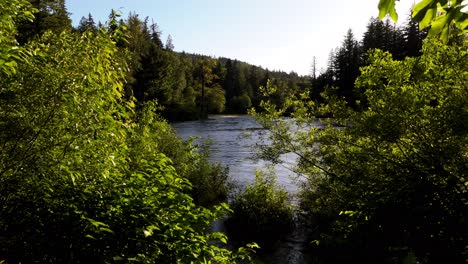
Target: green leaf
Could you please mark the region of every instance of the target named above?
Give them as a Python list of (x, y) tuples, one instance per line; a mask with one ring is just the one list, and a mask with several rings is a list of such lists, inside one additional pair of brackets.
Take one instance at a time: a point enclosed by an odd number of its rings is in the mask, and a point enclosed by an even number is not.
[(91, 235), (88, 234), (84, 237), (89, 238), (95, 240), (97, 239)]
[(431, 28), (429, 32), (429, 36), (434, 36), (440, 34), (441, 34), (441, 39), (446, 43), (448, 40), (450, 20), (450, 16), (448, 15), (444, 15), (446, 16), (441, 16), (436, 18), (432, 23), (432, 24)]
[(99, 230), (102, 231), (109, 233), (112, 233), (113, 235), (114, 231), (108, 228), (104, 227), (100, 227)]
[(256, 248), (260, 248), (260, 247), (257, 243), (253, 242), (252, 243), (248, 243), (246, 246), (249, 248), (253, 248), (252, 249)]
[(423, 29), (427, 27), (431, 24), (431, 22), (435, 17), (437, 13), (437, 1), (431, 0), (424, 0), (416, 4), (413, 8), (413, 18), (417, 21), (419, 22), (420, 29)]
[(395, 8), (395, 0), (380, 0), (378, 5), (379, 13), (379, 19), (383, 19), (388, 13), (395, 23), (398, 19), (398, 15)]
[(220, 237), (219, 239), (222, 243), (227, 244), (227, 240), (226, 237), (222, 236), (224, 237)]
[(455, 24), (456, 22), (457, 27), (464, 31), (467, 31), (468, 29), (468, 13), (461, 13), (461, 12), (454, 18)]

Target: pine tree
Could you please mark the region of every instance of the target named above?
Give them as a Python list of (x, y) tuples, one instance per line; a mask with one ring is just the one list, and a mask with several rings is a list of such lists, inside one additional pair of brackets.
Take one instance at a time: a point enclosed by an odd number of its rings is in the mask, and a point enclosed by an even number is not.
[[(153, 22), (150, 27), (150, 33), (152, 42), (159, 48), (161, 49), (163, 48), (163, 44), (160, 37), (161, 36), (161, 32), (157, 24)], [(146, 21), (148, 20), (147, 18)]]
[(236, 96), (235, 91), (235, 81), (237, 77), (238, 79), (238, 75), (236, 71), (235, 66), (232, 60), (228, 59), (226, 62), (226, 76), (223, 83), (223, 86), (226, 92), (226, 97), (229, 102), (234, 96)]
[(316, 76), (317, 68), (316, 70), (317, 65), (316, 58), (314, 55), (312, 62), (311, 67), (310, 77), (311, 75), (312, 80), (316, 80)]
[(365, 52), (371, 49), (380, 49), (384, 51), (388, 51), (397, 59), (404, 59), (404, 41), (403, 32), (393, 23), (388, 19), (384, 21), (381, 21), (375, 18), (371, 18), (368, 24), (367, 29), (365, 33), (361, 42), (362, 44), (362, 50)]
[(253, 106), (255, 107), (259, 105), (260, 101), (260, 94), (259, 87), (261, 86), (262, 74), (262, 69), (256, 66), (251, 66), (248, 73), (247, 82), (248, 84), (251, 88), (253, 92), (251, 97)]
[(33, 7), (40, 11), (35, 14), (35, 18), (32, 22), (28, 21), (23, 21), (19, 24), (18, 29), (18, 37), (17, 39), (20, 44), (23, 44), (37, 35), (42, 35), (45, 31), (50, 30), (57, 34), (65, 30), (72, 29), (71, 19), (69, 18), (65, 3), (65, 0), (29, 0)]
[(415, 57), (421, 55), (421, 50), (423, 41), (427, 35), (427, 30), (419, 31), (419, 24), (410, 16), (409, 16), (406, 23), (403, 28), (403, 34), (405, 42), (404, 44), (405, 56)]
[(95, 22), (94, 19), (90, 13), (89, 13), (87, 18), (83, 16), (80, 21), (78, 26), (77, 29), (79, 32), (83, 32), (88, 31), (95, 32), (97, 31), (97, 27)]
[(135, 60), (141, 60), (141, 57), (148, 55), (149, 50), (151, 41), (150, 33), (147, 24), (147, 18), (143, 21), (139, 19), (138, 15), (134, 14), (135, 13), (130, 13), (128, 18), (126, 22), (126, 41), (125, 46), (130, 51), (136, 56)]
[(172, 51), (174, 50), (174, 46), (172, 38), (173, 37), (169, 34), (166, 41), (165, 48), (167, 50)]
[(335, 70), (336, 78), (336, 84), (338, 87), (338, 95), (345, 97), (348, 102), (352, 104), (353, 100), (353, 96), (352, 93), (355, 79), (359, 76), (359, 68), (361, 65), (361, 56), (360, 47), (358, 43), (354, 37), (354, 35), (351, 29), (349, 29), (341, 46), (336, 53), (334, 58), (333, 65)]

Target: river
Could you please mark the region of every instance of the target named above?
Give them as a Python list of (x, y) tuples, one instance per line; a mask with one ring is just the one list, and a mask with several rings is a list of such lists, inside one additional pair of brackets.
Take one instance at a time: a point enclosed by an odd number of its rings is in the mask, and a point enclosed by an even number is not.
[[(217, 162), (229, 167), (229, 173), (232, 180), (241, 187), (253, 181), (255, 177), (255, 171), (266, 166), (264, 161), (253, 159), (255, 152), (255, 145), (260, 142), (260, 137), (267, 132), (256, 121), (253, 117), (245, 115), (212, 115), (207, 120), (191, 121), (174, 123), (173, 126), (179, 136), (185, 139), (193, 136), (199, 138), (194, 142), (201, 145), (204, 141), (208, 140), (211, 152), (210, 161)], [(293, 177), (293, 173), (287, 168), (281, 165), (275, 167), (278, 183), (284, 187), (291, 195), (297, 193), (297, 186)], [(294, 156), (290, 153), (282, 158), (289, 162), (294, 162)]]
[[(229, 167), (229, 174), (232, 180), (241, 188), (255, 179), (255, 171), (265, 167), (266, 163), (260, 160), (256, 160), (252, 159), (255, 152), (255, 145), (260, 142), (260, 137), (267, 132), (252, 117), (245, 115), (217, 115), (211, 116), (206, 120), (181, 122), (172, 124), (178, 135), (185, 139), (192, 137), (198, 137), (194, 143), (199, 144), (206, 140), (210, 140), (210, 160), (214, 162), (219, 162), (224, 165)], [(297, 230), (279, 244), (273, 252), (269, 252), (260, 258), (260, 263), (265, 263), (278, 264), (283, 263), (298, 264), (307, 263), (303, 248), (305, 242), (304, 230)], [(281, 166), (276, 166), (275, 171), (278, 183), (282, 186), (292, 195), (296, 194), (298, 189), (291, 171), (285, 167)], [(292, 154), (288, 154), (281, 157), (288, 162), (294, 162), (295, 158)], [(223, 231), (223, 225), (218, 222), (217, 230)]]

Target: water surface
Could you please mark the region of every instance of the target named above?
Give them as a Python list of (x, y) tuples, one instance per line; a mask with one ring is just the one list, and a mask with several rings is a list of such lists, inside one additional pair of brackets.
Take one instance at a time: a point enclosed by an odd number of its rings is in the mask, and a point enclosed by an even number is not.
[[(244, 186), (254, 180), (255, 176), (255, 171), (265, 167), (266, 163), (262, 161), (254, 160), (255, 146), (259, 141), (259, 137), (263, 134), (268, 133), (251, 116), (243, 115), (214, 115), (205, 120), (182, 122), (174, 123), (173, 126), (179, 136), (187, 140), (190, 136), (201, 137), (195, 141), (200, 144), (205, 140), (209, 140), (211, 153), (210, 160), (215, 162), (219, 162), (224, 165), (229, 167), (230, 178), (240, 186)], [(285, 167), (280, 165), (275, 167), (278, 183), (283, 186), (289, 193), (293, 194), (297, 192), (297, 187), (292, 177), (293, 173)], [(294, 156), (290, 154), (283, 157), (290, 162), (294, 161)]]
[[(219, 162), (229, 167), (229, 173), (232, 180), (241, 188), (255, 179), (255, 171), (266, 166), (265, 162), (252, 159), (255, 152), (255, 145), (260, 143), (260, 137), (264, 136), (268, 132), (255, 122), (254, 118), (244, 115), (218, 115), (211, 116), (206, 120), (174, 123), (173, 126), (177, 133), (184, 139), (191, 137), (200, 137), (194, 142), (201, 145), (204, 140), (209, 140), (212, 144), (208, 147), (211, 151), (210, 161)], [(299, 264), (308, 263), (306, 251), (304, 245), (307, 245), (306, 230), (304, 226), (298, 226), (291, 234), (277, 244), (275, 248), (258, 256), (259, 263), (280, 264), (286, 263), (291, 264)], [(275, 171), (278, 183), (282, 186), (293, 196), (299, 190), (292, 177), (293, 173), (288, 169), (279, 165), (275, 167)], [(226, 231), (222, 221), (218, 221), (213, 224), (213, 231)], [(282, 155), (282, 159), (288, 162), (294, 162), (295, 158), (293, 154)]]

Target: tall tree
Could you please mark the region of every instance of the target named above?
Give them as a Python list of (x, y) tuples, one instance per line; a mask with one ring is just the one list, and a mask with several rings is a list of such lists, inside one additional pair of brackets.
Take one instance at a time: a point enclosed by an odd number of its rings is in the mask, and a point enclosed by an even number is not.
[[(200, 107), (200, 118), (205, 119), (208, 114), (208, 107), (207, 109), (208, 102), (207, 97), (208, 89), (212, 88), (213, 90), (219, 78), (213, 71), (216, 66), (216, 60), (209, 58), (204, 58), (199, 60), (195, 70), (196, 70), (196, 78), (198, 81), (198, 85), (200, 93), (199, 105)], [(217, 96), (211, 98), (215, 100)], [(225, 102), (221, 101), (222, 105)], [(224, 96), (224, 92), (222, 95)], [(224, 108), (224, 106), (221, 107)]]
[(359, 43), (357, 42), (351, 29), (349, 29), (341, 46), (336, 53), (333, 61), (333, 65), (335, 70), (336, 80), (336, 84), (338, 88), (338, 95), (345, 97), (348, 103), (353, 103), (353, 93), (354, 83), (355, 79), (359, 76), (359, 68), (361, 65), (361, 55)]
[(253, 92), (251, 97), (251, 101), (253, 106), (256, 107), (259, 105), (261, 96), (260, 93), (259, 88), (260, 88), (264, 73), (264, 70), (259, 67), (255, 66), (251, 66), (248, 73), (247, 82), (248, 84), (251, 88)]
[(418, 22), (410, 16), (407, 18), (407, 22), (403, 27), (403, 34), (405, 42), (404, 48), (405, 56), (415, 57), (421, 55), (421, 51), (423, 43), (423, 41), (427, 35), (428, 30), (427, 29), (420, 31)]
[(154, 22), (153, 21), (150, 27), (150, 33), (151, 39), (154, 45), (156, 45), (157, 48), (162, 49), (164, 48), (161, 38), (161, 32), (158, 25)]
[(166, 41), (165, 48), (167, 50), (173, 51), (174, 50), (174, 46), (172, 38), (173, 37), (169, 34)]
[(97, 31), (97, 27), (93, 17), (92, 16), (90, 12), (88, 15), (88, 17), (82, 17), (78, 25), (77, 29), (79, 32), (83, 32), (88, 31), (95, 32)]
[(315, 80), (317, 76), (316, 77), (317, 69), (317, 63), (315, 55), (312, 60), (311, 66), (310, 75), (313, 81), (314, 80)]
[(239, 77), (240, 74), (237, 65), (236, 61), (232, 61), (231, 59), (228, 59), (226, 63), (226, 76), (223, 83), (223, 86), (226, 92), (226, 97), (229, 102), (234, 96), (240, 95), (237, 93), (238, 87), (236, 87), (238, 82), (237, 81)]
[(35, 15), (35, 19), (32, 21), (24, 21), (18, 25), (18, 41), (22, 44), (26, 42), (35, 36), (43, 34), (46, 30), (50, 30), (57, 34), (65, 30), (72, 29), (71, 19), (69, 18), (67, 10), (65, 3), (65, 0), (29, 0), (33, 7), (39, 11)]
[(133, 94), (139, 102), (143, 102), (156, 99), (162, 105), (169, 105), (172, 101), (172, 90), (176, 81), (175, 72), (175, 68), (177, 57), (173, 55), (171, 51), (164, 50), (160, 36), (160, 32), (157, 25), (153, 24), (148, 27), (148, 18), (142, 21), (134, 14), (130, 14), (127, 23), (128, 30), (126, 31), (127, 41), (123, 45), (128, 47), (133, 55), (133, 67), (135, 82), (133, 86)]
[(136, 13), (130, 13), (125, 23), (126, 28), (125, 35), (125, 41), (123, 44), (126, 49), (132, 53), (131, 69), (134, 73), (142, 68), (141, 61), (143, 57), (148, 56), (151, 44), (151, 38), (149, 29), (147, 23), (148, 18), (142, 21)]
[(361, 42), (362, 44), (362, 50), (365, 52), (371, 49), (380, 49), (392, 53), (396, 59), (402, 59), (404, 56), (404, 51), (405, 45), (404, 41), (403, 32), (393, 23), (388, 19), (381, 21), (376, 18), (371, 18), (367, 26), (367, 29), (365, 33)]

